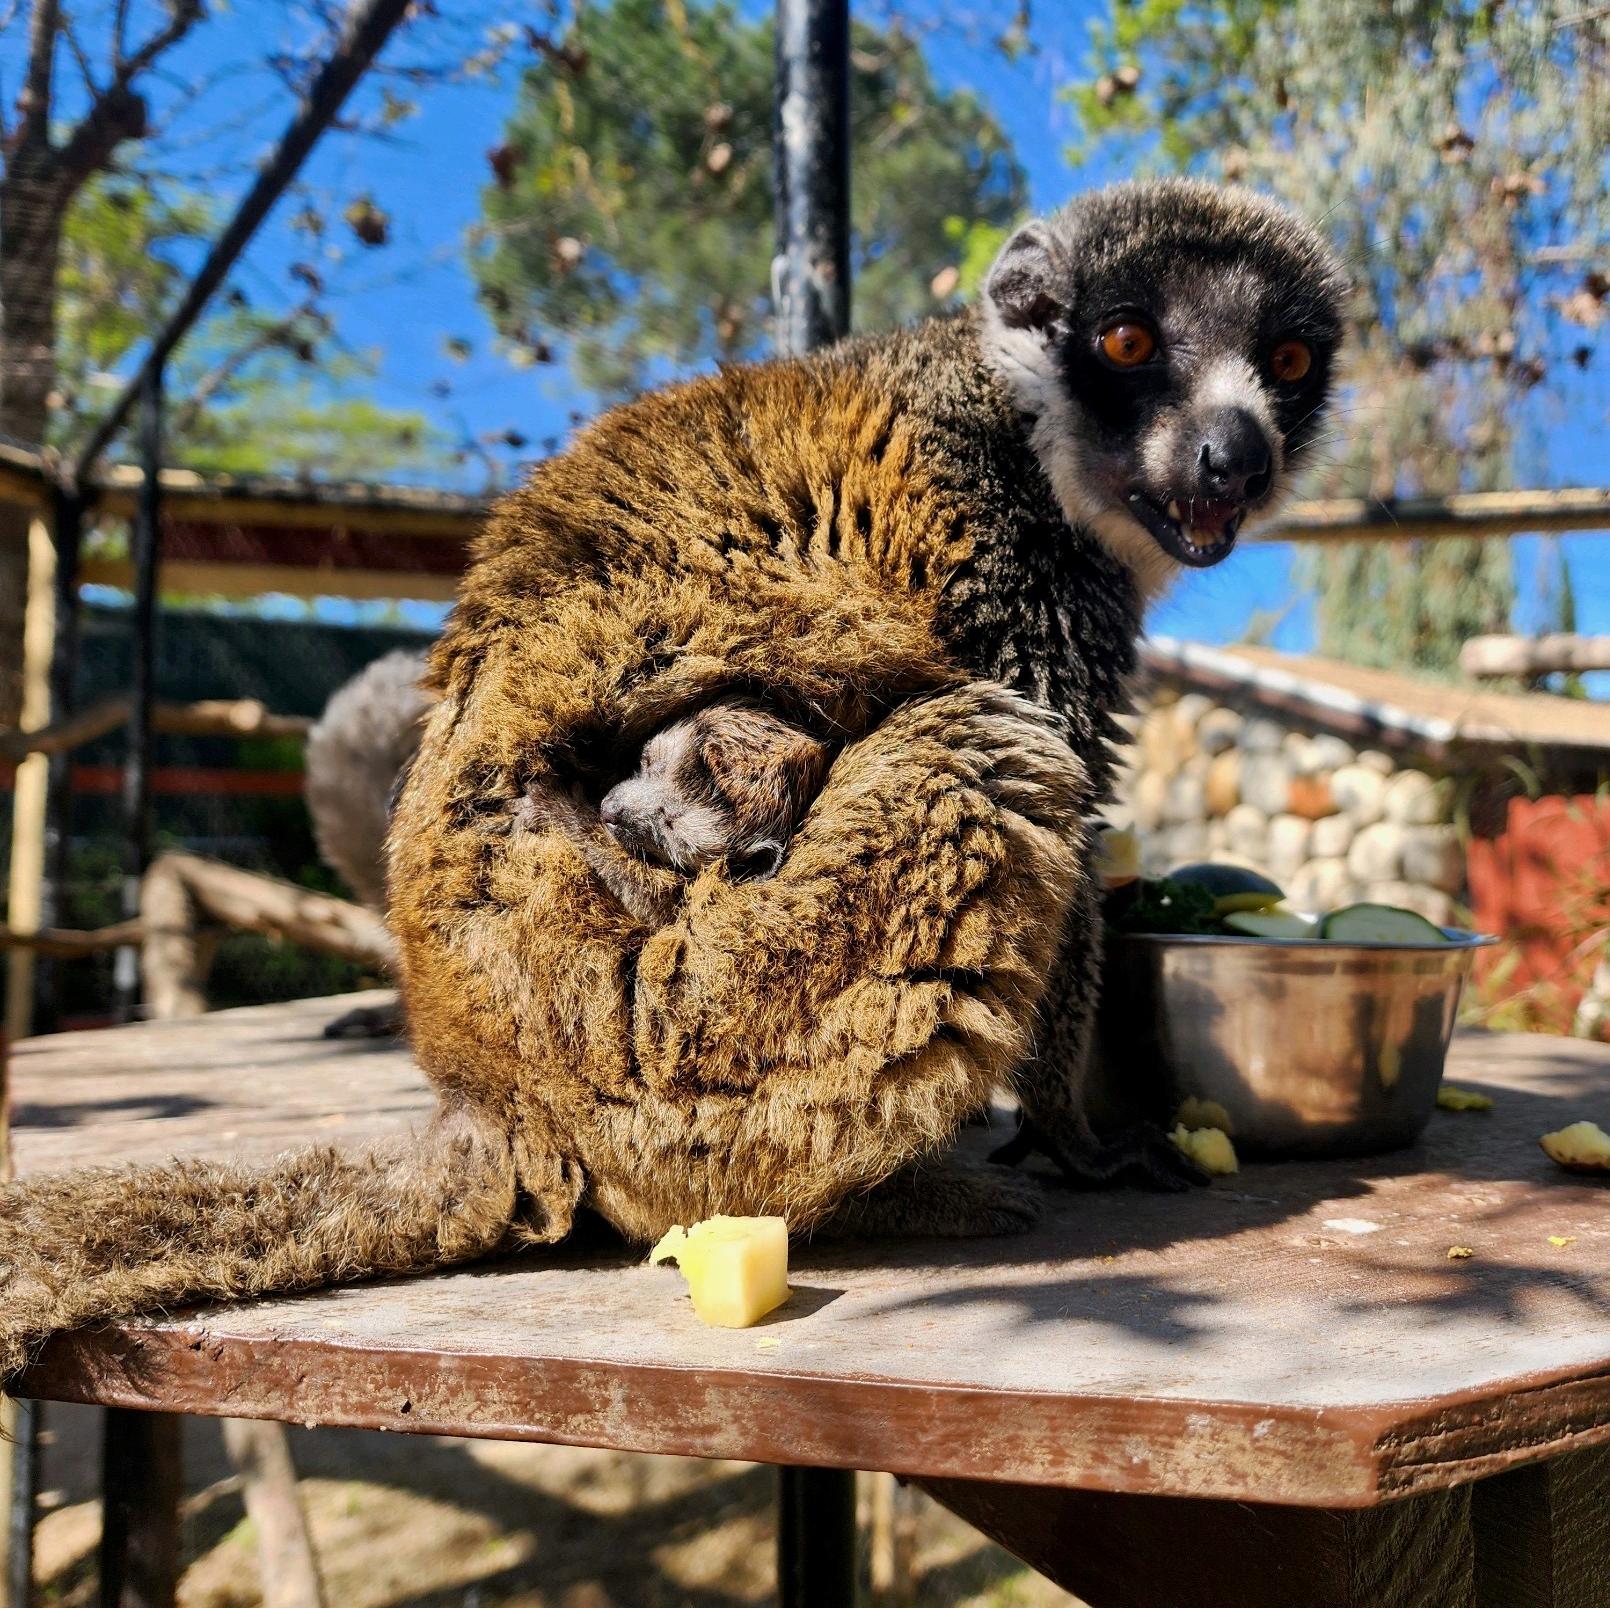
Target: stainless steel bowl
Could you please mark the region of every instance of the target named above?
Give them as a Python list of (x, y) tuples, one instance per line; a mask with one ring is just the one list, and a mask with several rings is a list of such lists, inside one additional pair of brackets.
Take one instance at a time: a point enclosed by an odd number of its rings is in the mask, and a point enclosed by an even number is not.
[(1447, 928), (1448, 944), (1302, 942), (1231, 937), (1124, 935), (1110, 941), (1093, 1078), (1097, 1111), (1171, 1122), (1181, 1102), (1193, 1096), (1222, 1107), (1239, 1153), (1256, 1156), (1353, 1155), (1392, 1150), (1412, 1143), (1429, 1121), (1472, 954), (1495, 939)]

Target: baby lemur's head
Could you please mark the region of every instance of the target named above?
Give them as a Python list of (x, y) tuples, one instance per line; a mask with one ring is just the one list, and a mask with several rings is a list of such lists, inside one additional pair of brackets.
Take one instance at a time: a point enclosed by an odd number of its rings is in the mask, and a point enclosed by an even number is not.
[(1154, 593), (1182, 566), (1206, 568), (1227, 557), (1245, 520), (1273, 512), (1322, 425), (1348, 281), (1341, 264), (1317, 232), (1286, 209), (1253, 193), (1189, 180), (1119, 184), (1018, 229), (1003, 248), (987, 279), (982, 310), (985, 354), (1032, 420), (1032, 443), (1069, 521), (1089, 528), (1132, 570), (1144, 594)]
[(637, 771), (613, 787), (600, 802), (600, 813), (606, 829), (626, 850), (687, 873), (724, 859), (742, 876), (769, 875), (777, 869), (792, 834), (820, 786), (828, 761), (828, 744), (775, 715), (740, 700), (722, 700), (661, 730), (645, 744)]

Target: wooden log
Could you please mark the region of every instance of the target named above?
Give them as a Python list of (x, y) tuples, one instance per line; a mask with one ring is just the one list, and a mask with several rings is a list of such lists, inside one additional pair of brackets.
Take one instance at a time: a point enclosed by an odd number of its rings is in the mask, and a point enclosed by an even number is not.
[[(42, 514), (31, 521), (28, 534), (28, 585), (23, 627), (21, 725), (25, 730), (46, 727), (51, 715), (50, 670), (54, 641), (55, 543), (50, 521)], [(26, 932), (42, 924), (46, 851), (46, 811), (49, 776), (48, 760), (43, 756), (26, 758), (19, 766), (13, 791), (8, 903), (8, 922)], [(33, 952), (20, 950), (7, 955), (4, 1019), (5, 1030), (13, 1039), (27, 1036), (32, 1027), (35, 969)]]
[(30, 932), (0, 927), (0, 950), (39, 954), (61, 959), (77, 959), (143, 941), (144, 927), (140, 920), (116, 923), (102, 928), (86, 930), (51, 928)]
[(0, 732), (0, 759), (19, 762), (32, 755), (52, 756), (70, 751), (123, 725), (129, 717), (130, 701), (125, 694), (102, 700), (57, 722), (35, 730), (15, 730)]
[(1584, 636), (1564, 632), (1533, 637), (1513, 635), (1486, 635), (1468, 640), (1460, 651), (1460, 668), (1465, 674), (1480, 678), (1519, 677), (1531, 678), (1554, 673), (1582, 673), (1610, 670), (1610, 636)]
[(264, 1608), (323, 1608), (324, 1594), (284, 1426), (268, 1420), (225, 1419), (223, 1426), (226, 1449), (242, 1480), (246, 1512), (256, 1528)]
[(209, 957), (203, 920), (278, 937), (382, 971), (394, 969), (395, 945), (381, 918), (368, 908), (276, 879), (190, 854), (170, 853), (159, 856), (144, 875), (141, 895), (142, 957), (146, 1002), (152, 1013), (163, 1019), (198, 1015), (206, 1010), (204, 986)]
[[(258, 699), (207, 699), (187, 704), (159, 703), (152, 709), (152, 729), (166, 735), (245, 737), (253, 736), (305, 738), (315, 722), (309, 717), (271, 713)], [(0, 733), (0, 759), (17, 762), (35, 754), (48, 756), (68, 752), (127, 723), (132, 708), (129, 697), (122, 695), (104, 700), (59, 722), (34, 731), (16, 730)]]
[(204, 736), (252, 736), (305, 738), (315, 722), (311, 717), (281, 715), (271, 712), (258, 699), (203, 700), (188, 704), (158, 704), (153, 711), (153, 728), (164, 734)]

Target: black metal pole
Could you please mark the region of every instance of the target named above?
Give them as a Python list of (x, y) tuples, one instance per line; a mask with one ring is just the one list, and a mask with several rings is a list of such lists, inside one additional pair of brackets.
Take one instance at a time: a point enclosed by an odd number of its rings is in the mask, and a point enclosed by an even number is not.
[[(778, 351), (801, 356), (849, 333), (850, 277), (849, 0), (777, 0), (774, 171), (777, 254), (772, 268)], [(855, 1472), (783, 1466), (778, 1469), (778, 1583), (781, 1608), (853, 1608), (856, 1581)]]
[[(122, 793), (124, 833), (123, 915), (130, 918), (139, 915), (140, 883), (149, 862), (151, 838), (149, 789), (157, 625), (157, 581), (160, 546), (163, 372), (161, 365), (147, 371), (141, 405), (141, 488), (133, 529), (132, 555), (136, 595), (131, 622), (132, 664), (130, 682), (131, 705)], [(114, 982), (120, 1013), (126, 1021), (136, 1016), (140, 1000), (138, 949), (129, 945), (116, 952)]]
[(850, 318), (849, 211), (850, 193), (849, 94), (849, 0), (778, 0), (776, 28), (776, 85), (774, 138), (777, 250), (773, 276), (778, 350), (799, 356), (848, 333)]
[(414, 0), (374, 0), (355, 12), (330, 58), (321, 66), (279, 144), (206, 258), (180, 305), (155, 338), (139, 373), (114, 403), (73, 461), (69, 478), (78, 485), (122, 425), (155, 371), (159, 371), (204, 307), (355, 86)]
[(855, 1477), (851, 1470), (781, 1467), (778, 1471), (778, 1597), (780, 1608), (854, 1608), (856, 1585)]
[(14, 1404), (10, 1428), (14, 1439), (9, 1443), (0, 1443), (0, 1449), (10, 1460), (9, 1510), (5, 1517), (8, 1531), (7, 1563), (4, 1602), (7, 1608), (29, 1608), (33, 1601), (34, 1518), (37, 1498), (40, 1451), (39, 1428), (40, 1404), (19, 1398)]

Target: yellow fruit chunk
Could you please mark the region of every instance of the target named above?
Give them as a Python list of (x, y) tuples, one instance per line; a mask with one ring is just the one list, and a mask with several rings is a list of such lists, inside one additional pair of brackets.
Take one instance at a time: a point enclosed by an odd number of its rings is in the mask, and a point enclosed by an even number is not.
[(1437, 1089), (1436, 1106), (1444, 1110), (1459, 1112), (1492, 1110), (1493, 1100), (1484, 1094), (1450, 1085), (1444, 1084)]
[(1561, 1167), (1574, 1171), (1599, 1173), (1610, 1172), (1610, 1137), (1595, 1123), (1584, 1120), (1542, 1137), (1540, 1144), (1547, 1155)]
[(1575, 1242), (1576, 1236), (1566, 1236), (1552, 1235), (1547, 1237), (1550, 1246), (1556, 1248), (1563, 1248)]
[(1107, 827), (1099, 835), (1097, 868), (1103, 884), (1110, 888), (1132, 882), (1139, 877), (1141, 862), (1139, 838), (1133, 831)]
[(1212, 1128), (1221, 1130), (1228, 1135), (1233, 1134), (1232, 1122), (1226, 1109), (1217, 1102), (1190, 1095), (1181, 1103), (1175, 1115), (1175, 1125), (1188, 1129)]
[(1459, 1260), (1470, 1259), (1475, 1255), (1472, 1248), (1461, 1246), (1451, 1246), (1447, 1252), (1447, 1260)]
[(716, 1216), (685, 1229), (675, 1225), (662, 1237), (649, 1256), (651, 1265), (674, 1260), (687, 1281), (697, 1317), (710, 1326), (747, 1328), (784, 1303), (790, 1294), (787, 1278), (787, 1228), (784, 1218)]
[(1174, 1129), (1170, 1135), (1172, 1142), (1211, 1175), (1220, 1176), (1235, 1174), (1240, 1168), (1230, 1137), (1220, 1129), (1212, 1127), (1189, 1129), (1182, 1124)]

